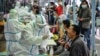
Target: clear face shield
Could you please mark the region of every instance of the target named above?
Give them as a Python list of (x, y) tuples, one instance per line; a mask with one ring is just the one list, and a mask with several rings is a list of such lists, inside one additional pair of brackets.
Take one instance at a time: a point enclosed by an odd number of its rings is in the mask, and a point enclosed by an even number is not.
[(21, 18), (21, 22), (25, 24), (25, 25), (31, 21), (32, 21), (30, 14), (25, 14), (27, 15), (23, 15)]
[(31, 19), (30, 15), (25, 16), (23, 17), (24, 21), (24, 22), (28, 23), (32, 20)]
[(31, 20), (32, 22), (31, 15), (29, 12), (23, 10), (23, 11), (20, 12), (19, 19), (20, 22), (25, 23), (25, 24), (30, 22)]

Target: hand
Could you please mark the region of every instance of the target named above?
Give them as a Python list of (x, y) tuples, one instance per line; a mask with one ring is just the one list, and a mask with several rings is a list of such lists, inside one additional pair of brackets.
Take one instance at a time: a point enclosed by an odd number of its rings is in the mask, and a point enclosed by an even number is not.
[(60, 42), (61, 45), (64, 45), (65, 43), (65, 41)]
[(81, 19), (78, 19), (78, 21), (83, 21), (83, 18), (79, 18)]
[(64, 39), (62, 39), (58, 41), (61, 45), (64, 45), (65, 43)]
[(50, 36), (46, 35), (45, 35), (41, 38), (44, 40), (48, 38)]
[(83, 21), (83, 18), (81, 18), (80, 21)]
[(65, 45), (65, 49), (66, 47), (68, 49), (70, 47), (68, 43), (66, 43)]
[(64, 39), (59, 39), (58, 42), (60, 42), (64, 41)]

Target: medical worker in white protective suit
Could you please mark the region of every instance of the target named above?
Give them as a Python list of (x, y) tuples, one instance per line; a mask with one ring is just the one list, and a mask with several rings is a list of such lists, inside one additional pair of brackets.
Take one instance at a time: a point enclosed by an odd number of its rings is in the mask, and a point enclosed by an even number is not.
[[(23, 22), (21, 22), (25, 24), (25, 25), (29, 23), (31, 22), (29, 21), (33, 21), (29, 12), (25, 12), (27, 13), (23, 14), (22, 19)], [(23, 11), (23, 13), (24, 13), (24, 12)]]
[(35, 22), (33, 21), (26, 25), (28, 26), (26, 28), (24, 32), (23, 30), (23, 37), (24, 38), (20, 39), (24, 41), (21, 41), (22, 45), (26, 48), (27, 52), (26, 51), (24, 56), (37, 56), (39, 53), (39, 46), (46, 49), (47, 43), (47, 39), (50, 39), (51, 35), (52, 35), (49, 30), (49, 28), (46, 22), (44, 17), (40, 14), (39, 13), (39, 7), (38, 6), (34, 7), (33, 5), (33, 9), (35, 10), (35, 15), (36, 17)]
[(31, 17), (31, 13), (27, 11), (21, 11), (21, 13), (19, 15), (19, 21), (25, 24), (25, 25), (31, 21), (33, 21), (33, 19)]
[[(21, 33), (25, 27), (25, 25), (18, 21), (18, 15), (16, 10), (15, 9), (11, 9), (9, 15), (9, 19), (7, 19), (7, 21), (5, 25), (4, 26), (4, 32), (6, 40), (6, 48), (9, 55), (18, 56), (22, 56), (20, 55), (22, 51), (24, 51), (24, 48), (22, 47), (20, 43)], [(22, 50), (22, 49), (23, 49), (23, 50)]]
[(29, 8), (26, 6), (23, 5), (23, 3), (22, 5), (20, 1), (16, 1), (16, 5), (14, 9), (18, 11), (18, 20), (23, 23), (25, 24), (29, 22), (29, 21), (33, 21), (32, 20), (30, 16), (31, 15), (29, 11), (28, 13)]
[[(33, 18), (31, 18), (31, 14), (29, 11), (29, 8), (26, 6), (25, 6), (22, 4), (18, 11), (19, 21), (22, 22), (27, 21), (27, 20), (30, 21), (31, 20), (32, 22)], [(30, 16), (30, 18), (26, 19), (22, 17), (27, 15), (29, 18)], [(25, 20), (24, 21), (24, 19), (25, 19)], [(29, 19), (30, 20), (28, 20), (28, 19)]]

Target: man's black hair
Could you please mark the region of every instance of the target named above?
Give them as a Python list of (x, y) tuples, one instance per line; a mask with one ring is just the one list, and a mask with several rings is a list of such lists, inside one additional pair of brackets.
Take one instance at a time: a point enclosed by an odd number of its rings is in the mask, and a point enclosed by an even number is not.
[(72, 25), (73, 27), (73, 31), (74, 31), (77, 33), (75, 34), (79, 36), (80, 32), (80, 27), (77, 25)]
[(33, 8), (36, 9), (37, 9), (36, 14), (40, 14), (40, 10), (41, 10), (40, 6), (34, 5), (32, 6), (32, 10)]
[(50, 5), (55, 5), (55, 3), (54, 2), (50, 2)]
[(68, 20), (63, 20), (63, 24), (68, 28), (70, 27), (70, 21)]

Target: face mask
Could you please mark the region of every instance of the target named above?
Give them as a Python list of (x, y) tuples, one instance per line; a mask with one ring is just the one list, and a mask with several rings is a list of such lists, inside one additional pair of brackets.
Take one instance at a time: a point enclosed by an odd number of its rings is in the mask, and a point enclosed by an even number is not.
[(25, 22), (30, 22), (31, 20), (30, 16), (27, 16), (23, 17)]
[(83, 10), (85, 8), (87, 8), (87, 5), (82, 5)]

